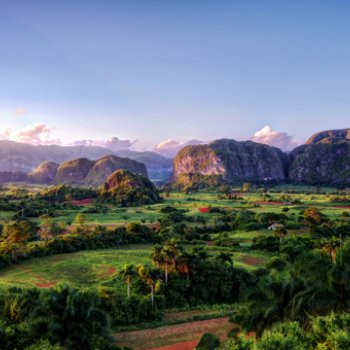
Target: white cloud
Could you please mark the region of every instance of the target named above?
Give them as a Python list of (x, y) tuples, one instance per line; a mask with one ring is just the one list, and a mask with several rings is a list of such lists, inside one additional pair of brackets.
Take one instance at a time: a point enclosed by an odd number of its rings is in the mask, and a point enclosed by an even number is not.
[(180, 142), (176, 140), (170, 139), (168, 139), (164, 141), (155, 146), (154, 150), (158, 153), (162, 155), (170, 158), (174, 158), (179, 150), (189, 145), (196, 145), (205, 143), (205, 142), (198, 140), (190, 140), (186, 142)]
[(0, 133), (0, 139), (10, 140), (25, 143), (37, 145), (60, 144), (62, 142), (58, 139), (53, 139), (51, 134), (54, 129), (48, 127), (44, 124), (38, 123), (33, 124), (29, 124), (22, 130), (16, 131), (12, 129), (7, 129)]
[(98, 139), (86, 139), (79, 141), (74, 142), (74, 145), (95, 146), (97, 146), (107, 148), (113, 151), (116, 151), (129, 149), (138, 141), (134, 140), (135, 141), (129, 140), (122, 140), (117, 137), (113, 137), (106, 140)]
[(255, 133), (251, 140), (260, 143), (267, 144), (272, 146), (277, 147), (285, 151), (291, 150), (299, 144), (294, 140), (294, 137), (286, 133), (282, 132), (274, 131), (270, 126), (266, 126)]

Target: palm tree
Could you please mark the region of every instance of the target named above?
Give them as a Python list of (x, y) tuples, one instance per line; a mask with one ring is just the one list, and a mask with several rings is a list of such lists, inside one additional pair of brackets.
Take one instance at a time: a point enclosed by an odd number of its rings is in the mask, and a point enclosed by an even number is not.
[(29, 331), (33, 338), (36, 336), (40, 337), (44, 334), (47, 334), (49, 340), (53, 343), (60, 343), (64, 349), (70, 350), (75, 349), (79, 350), (92, 349), (92, 340), (96, 335), (99, 336), (109, 338), (109, 327), (108, 316), (100, 307), (100, 299), (96, 294), (71, 288), (63, 285), (60, 285), (54, 289), (45, 290), (40, 295), (40, 302), (34, 312), (36, 321), (29, 324), (30, 329)]
[(179, 245), (178, 240), (175, 239), (169, 240), (164, 248), (164, 252), (165, 250), (166, 254), (171, 261), (174, 266), (175, 266), (176, 260), (182, 249), (183, 248)]
[(152, 309), (154, 306), (154, 296), (156, 283), (159, 279), (158, 278), (158, 271), (155, 269), (149, 266), (145, 265), (139, 265), (137, 268), (137, 272), (141, 280), (150, 287), (151, 291), (151, 297)]
[(184, 251), (179, 255), (177, 259), (176, 264), (178, 271), (182, 273), (186, 273), (188, 278), (196, 272), (196, 267), (204, 260), (208, 257), (208, 254), (200, 247), (195, 247), (188, 250)]
[(176, 266), (177, 270), (181, 273), (185, 273), (187, 276), (188, 279), (189, 277), (189, 273), (190, 275), (192, 256), (186, 251), (184, 251), (178, 258), (176, 262)]
[(230, 268), (233, 268), (233, 262), (232, 255), (228, 253), (222, 252), (215, 258), (220, 261), (224, 264), (229, 264)]
[(331, 239), (324, 241), (323, 248), (329, 255), (331, 257), (333, 264), (335, 264), (337, 255), (338, 248), (341, 246), (340, 240), (333, 236)]
[(172, 262), (173, 266), (175, 266), (175, 262), (178, 255), (178, 248), (176, 245), (168, 244), (163, 248), (162, 254), (164, 263), (165, 277), (165, 281), (166, 285), (168, 282), (168, 278), (169, 262), (170, 261)]
[(136, 275), (136, 271), (134, 265), (126, 264), (124, 264), (122, 268), (119, 272), (119, 274), (126, 283), (127, 287), (127, 294), (128, 300), (130, 297), (130, 293), (132, 280)]
[(153, 247), (152, 257), (152, 261), (155, 265), (156, 263), (157, 268), (160, 269), (160, 267), (163, 262), (163, 251), (164, 247), (161, 245), (158, 244)]
[(298, 259), (294, 265), (294, 277), (298, 280), (301, 285), (298, 292), (292, 296), (290, 304), (291, 309), (290, 314), (292, 315), (321, 314), (327, 313), (337, 306), (339, 299), (334, 288), (333, 273), (335, 266), (330, 255), (324, 253), (324, 252), (315, 251), (304, 255)]
[(280, 240), (280, 242), (282, 242), (284, 237), (287, 235), (287, 232), (285, 228), (281, 226), (275, 229), (274, 233)]

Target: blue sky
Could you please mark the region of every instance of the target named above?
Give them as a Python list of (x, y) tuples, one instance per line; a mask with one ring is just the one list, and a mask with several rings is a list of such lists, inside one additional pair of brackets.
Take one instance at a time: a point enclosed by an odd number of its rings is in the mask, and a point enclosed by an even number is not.
[(248, 138), (266, 125), (294, 136), (299, 141), (322, 129), (349, 127), (350, 95), (350, 3), (346, 1), (291, 1), (239, 0), (221, 1), (149, 0), (135, 1), (102, 0), (96, 1), (0, 0), (0, 131), (10, 129), (13, 134), (32, 124), (44, 124), (52, 134), (65, 142), (90, 138), (102, 139), (114, 136), (124, 139), (137, 139), (150, 146), (171, 137), (183, 141), (190, 139), (210, 140), (224, 137), (240, 139)]

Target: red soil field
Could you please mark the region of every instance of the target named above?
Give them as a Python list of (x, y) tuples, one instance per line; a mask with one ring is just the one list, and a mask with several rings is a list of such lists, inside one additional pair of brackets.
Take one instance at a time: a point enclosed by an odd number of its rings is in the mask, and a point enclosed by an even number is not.
[(258, 258), (254, 257), (246, 257), (242, 259), (239, 260), (242, 262), (248, 265), (253, 266), (259, 265), (263, 263), (264, 262), (263, 259)]
[(56, 286), (57, 282), (55, 281), (50, 281), (46, 280), (46, 279), (23, 266), (14, 265), (17, 267), (17, 268), (23, 271), (28, 275), (34, 277), (39, 282), (33, 282), (34, 285), (39, 288), (50, 288)]
[(113, 275), (117, 272), (117, 269), (114, 267), (105, 266), (101, 266), (99, 269), (98, 275), (97, 273), (98, 278), (106, 278)]
[(51, 288), (56, 286), (56, 282), (47, 282), (49, 281), (42, 283), (34, 283), (36, 287), (37, 286), (39, 288)]
[(260, 202), (256, 202), (253, 204), (264, 205), (282, 205), (285, 203), (283, 202), (276, 202), (262, 201), (258, 201)]
[(169, 345), (164, 345), (166, 346), (156, 348), (148, 349), (146, 350), (191, 350), (195, 349), (199, 342), (199, 340), (190, 340), (192, 341), (183, 342), (175, 344)]
[(78, 200), (72, 200), (70, 203), (75, 206), (81, 206), (90, 205), (93, 201), (95, 199), (91, 198), (86, 198), (88, 199)]
[(197, 344), (204, 333), (212, 333), (219, 337), (222, 342), (227, 338), (227, 333), (231, 330), (237, 328), (237, 325), (230, 322), (228, 317), (199, 321), (195, 321), (149, 329), (117, 333), (115, 336), (117, 340), (117, 345), (122, 346), (129, 346), (136, 350), (192, 350)]

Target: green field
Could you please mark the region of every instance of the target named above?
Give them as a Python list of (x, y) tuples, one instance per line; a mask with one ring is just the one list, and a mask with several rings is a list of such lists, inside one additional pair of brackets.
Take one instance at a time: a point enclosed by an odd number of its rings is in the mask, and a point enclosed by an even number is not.
[(150, 262), (151, 246), (131, 246), (114, 249), (110, 249), (91, 251), (83, 251), (74, 253), (64, 254), (40, 258), (34, 258), (29, 261), (25, 261), (4, 271), (0, 271), (0, 280), (2, 286), (9, 285), (14, 285), (26, 287), (31, 286), (39, 286), (47, 284), (68, 283), (78, 287), (91, 287), (108, 282), (110, 283), (124, 263), (137, 264)]
[[(237, 302), (233, 297), (238, 285), (245, 294), (253, 287), (237, 281), (251, 281), (263, 279), (265, 272), (269, 274), (267, 281), (272, 281), (277, 273), (280, 279), (276, 283), (290, 277), (289, 271), (294, 261), (292, 244), (312, 238), (319, 253), (331, 247), (323, 237), (318, 237), (307, 220), (305, 209), (311, 208), (320, 218), (319, 224), (326, 222), (336, 230), (339, 225), (349, 225), (349, 195), (344, 192), (338, 193), (334, 189), (290, 186), (280, 186), (271, 189), (267, 194), (262, 191), (241, 192), (237, 189), (228, 195), (216, 192), (186, 194), (177, 192), (162, 193), (163, 200), (157, 204), (134, 207), (121, 207), (111, 204), (92, 203), (79, 206), (65, 200), (54, 206), (51, 221), (64, 227), (56, 236), (47, 239), (39, 234), (46, 221), (38, 213), (24, 218), (34, 224), (37, 235), (27, 240), (28, 250), (9, 266), (5, 265), (0, 271), (0, 289), (6, 296), (13, 286), (21, 287), (24, 294), (28, 288), (38, 287), (42, 295), (55, 292), (57, 285), (63, 285), (98, 294), (103, 290), (113, 291), (118, 297), (112, 301), (117, 311), (107, 310), (113, 321), (113, 332), (118, 345), (131, 345), (137, 350), (174, 345), (175, 349), (195, 347), (203, 333), (203, 328), (224, 340), (233, 326), (228, 317), (235, 315), (233, 309)], [(153, 271), (146, 266), (133, 275), (131, 287), (132, 299), (127, 298), (126, 280), (118, 275), (124, 265), (152, 265), (152, 254), (155, 242), (161, 242), (163, 249), (174, 240), (182, 247), (177, 253), (176, 269), (170, 271), (169, 278), (181, 277), (182, 288), (186, 288), (188, 281), (196, 287), (183, 294), (176, 283), (165, 285), (165, 261), (153, 264), (156, 278), (162, 287), (156, 293), (158, 300), (177, 300), (163, 305), (159, 315), (148, 316), (140, 311), (150, 308), (151, 293), (149, 279), (143, 279), (142, 271)], [(181, 259), (187, 255), (195, 259), (194, 275), (188, 274), (181, 264)], [(0, 224), (11, 225), (15, 212), (8, 209), (0, 213)], [(222, 285), (230, 285), (229, 299), (217, 299)], [(284, 236), (271, 230), (270, 224), (283, 222)], [(16, 204), (21, 203), (22, 197), (2, 201), (4, 209), (8, 203)], [(86, 222), (82, 224), (75, 220), (79, 213), (86, 214)], [(268, 248), (259, 242), (271, 242), (278, 241), (278, 247), (272, 242)], [(289, 259), (285, 266), (278, 261), (279, 257)], [(129, 299), (131, 304), (125, 308), (117, 302), (127, 303)], [(167, 297), (168, 288), (173, 288), (175, 292)], [(210, 277), (200, 280), (202, 272), (204, 277), (210, 271)], [(210, 292), (206, 295), (201, 294), (207, 287)], [(227, 278), (231, 273), (240, 279)], [(350, 239), (344, 234), (344, 245)], [(151, 341), (145, 343), (145, 337), (152, 337)], [(256, 270), (271, 265), (271, 269)], [(311, 249), (302, 245), (301, 251)], [(284, 269), (278, 273), (274, 266)], [(190, 300), (195, 292), (197, 300)], [(336, 237), (335, 244), (339, 245), (340, 239)], [(272, 293), (275, 286), (267, 289)], [(219, 276), (221, 267), (225, 271)], [(141, 317), (135, 321), (133, 315)], [(103, 249), (98, 247), (112, 247)]]
[[(152, 245), (132, 245), (130, 246), (112, 249), (105, 249), (63, 254), (39, 258), (33, 258), (28, 261), (24, 261), (5, 270), (0, 271), (0, 279), (1, 287), (6, 287), (13, 285), (24, 287), (32, 287), (47, 288), (55, 286), (58, 283), (68, 283), (74, 286), (82, 288), (87, 287), (95, 287), (99, 285), (109, 285), (124, 287), (121, 281), (117, 278), (118, 272), (124, 264), (142, 264), (146, 263), (151, 264), (151, 259)], [(260, 253), (246, 253), (236, 252), (231, 254), (236, 266), (252, 269), (261, 264), (268, 258)], [(229, 250), (227, 248), (215, 247), (210, 247), (209, 250), (213, 255)]]
[[(164, 200), (159, 204), (128, 208), (119, 208), (109, 205), (107, 213), (86, 213), (87, 219), (87, 225), (93, 226), (97, 225), (116, 226), (123, 225), (129, 222), (137, 222), (147, 224), (154, 224), (164, 216), (159, 210), (167, 206), (173, 206), (179, 209), (184, 209), (187, 216), (196, 218), (201, 216), (208, 225), (212, 224), (219, 215), (214, 213), (200, 213), (199, 208), (205, 207), (216, 208), (248, 209), (257, 213), (266, 212), (283, 213), (283, 208), (288, 208), (288, 215), (298, 215), (300, 208), (312, 206), (316, 207), (333, 220), (347, 209), (339, 207), (348, 203), (331, 203), (330, 194), (335, 189), (325, 188), (320, 188), (321, 194), (315, 193), (315, 188), (309, 187), (303, 192), (303, 188), (295, 186), (279, 186), (269, 192), (268, 198), (264, 197), (262, 193), (257, 192), (241, 193), (236, 191), (238, 199), (233, 200), (225, 198), (222, 194), (210, 192), (187, 195), (179, 192), (163, 194)], [(125, 263), (137, 264), (142, 263), (151, 263), (150, 257), (152, 249), (152, 245), (135, 245), (126, 247), (93, 251), (83, 251), (40, 258), (35, 258), (18, 264), (0, 272), (1, 285), (5, 286), (14, 284), (20, 286), (52, 286), (59, 282), (68, 283), (81, 287), (95, 286), (100, 284), (119, 283), (115, 277), (118, 270)], [(237, 249), (210, 246), (209, 251), (216, 254), (222, 251), (232, 253), (236, 266), (251, 269), (265, 261), (269, 257), (259, 252), (248, 251), (253, 238), (263, 234), (269, 234), (268, 230), (250, 231), (251, 232), (237, 231), (228, 233), (228, 238), (241, 244)], [(55, 221), (70, 221), (74, 223), (74, 219), (77, 213), (86, 211), (92, 205), (57, 210)], [(282, 196), (287, 196), (291, 200), (301, 201), (297, 204), (281, 203)], [(10, 212), (0, 212), (0, 219), (5, 219), (14, 214)], [(210, 238), (215, 239), (220, 234), (212, 234)], [(38, 222), (38, 218), (31, 219)], [(293, 234), (292, 229), (288, 234)]]

